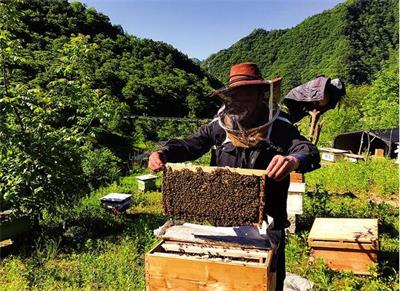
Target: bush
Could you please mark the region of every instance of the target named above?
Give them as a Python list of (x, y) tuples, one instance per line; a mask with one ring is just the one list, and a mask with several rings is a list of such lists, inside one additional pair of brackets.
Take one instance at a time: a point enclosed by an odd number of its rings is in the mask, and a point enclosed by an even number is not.
[(118, 164), (120, 161), (108, 148), (102, 148), (104, 149), (88, 150), (82, 163), (83, 171), (92, 189), (94, 189), (111, 182), (117, 179), (120, 174), (120, 170)]
[(6, 150), (0, 151), (0, 205), (7, 205), (17, 210), (25, 213), (40, 214), (45, 210), (50, 213), (56, 213), (60, 206), (65, 207), (69, 207), (80, 198), (81, 198), (88, 189), (82, 169), (81, 164), (83, 152), (74, 136), (70, 136), (66, 130), (57, 130), (50, 133), (43, 130), (32, 131), (29, 139), (24, 139), (20, 146), (12, 145)]

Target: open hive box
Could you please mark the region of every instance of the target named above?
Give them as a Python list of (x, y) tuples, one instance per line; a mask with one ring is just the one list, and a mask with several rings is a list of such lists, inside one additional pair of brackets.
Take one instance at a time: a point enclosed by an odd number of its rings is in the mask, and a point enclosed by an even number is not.
[(146, 255), (146, 284), (147, 290), (275, 290), (276, 273), (271, 270), (273, 251), (268, 244), (266, 238), (261, 235), (256, 227), (252, 226), (232, 227), (217, 227), (186, 223), (177, 223), (169, 220), (165, 225), (155, 231), (156, 235), (163, 239), (151, 250)]
[(199, 221), (207, 221), (215, 226), (210, 226), (170, 221), (155, 231), (156, 235), (161, 238), (160, 242), (146, 254), (146, 284), (147, 290), (275, 290), (275, 273), (271, 269), (273, 251), (267, 243), (266, 237), (261, 235), (257, 225), (261, 224), (264, 205), (264, 177), (265, 171), (241, 169), (189, 166), (180, 164), (167, 164), (163, 184), (163, 202), (165, 213), (171, 216)]

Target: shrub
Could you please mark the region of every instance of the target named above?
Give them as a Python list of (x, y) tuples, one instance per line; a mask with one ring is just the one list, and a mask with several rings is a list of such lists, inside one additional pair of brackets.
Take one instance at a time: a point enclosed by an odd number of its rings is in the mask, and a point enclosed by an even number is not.
[(82, 163), (83, 171), (89, 182), (92, 189), (94, 189), (111, 182), (117, 179), (120, 174), (120, 170), (117, 164), (121, 161), (107, 148), (101, 148), (103, 149), (88, 150)]

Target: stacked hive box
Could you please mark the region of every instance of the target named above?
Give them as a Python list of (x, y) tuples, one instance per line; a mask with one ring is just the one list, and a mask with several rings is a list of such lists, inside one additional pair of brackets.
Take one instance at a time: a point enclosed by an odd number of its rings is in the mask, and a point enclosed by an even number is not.
[[(146, 255), (146, 284), (147, 290), (275, 290), (275, 273), (271, 271), (271, 266), (273, 251), (270, 247), (262, 247), (258, 244), (231, 243), (232, 235), (222, 235), (218, 232), (208, 236), (194, 233), (199, 225), (194, 225), (195, 229), (188, 233), (194, 240), (180, 239), (186, 236), (164, 239)], [(265, 171), (227, 168), (201, 167), (176, 164), (167, 164), (163, 182), (163, 202), (165, 213), (171, 216), (199, 221), (206, 221), (217, 226), (261, 225), (264, 206), (264, 177)], [(239, 227), (227, 228), (222, 228), (231, 230), (235, 233), (240, 233)], [(182, 234), (184, 230), (177, 227), (178, 234)]]
[(308, 243), (311, 248), (311, 259), (322, 258), (329, 267), (335, 270), (349, 270), (357, 274), (369, 274), (369, 269), (373, 264), (377, 262), (377, 257), (379, 249), (378, 234), (378, 219), (346, 218), (316, 218), (313, 225), (308, 238)]
[(296, 229), (296, 216), (303, 214), (303, 195), (305, 191), (305, 179), (303, 174), (299, 173), (292, 172), (290, 175), (290, 183), (288, 191), (287, 204), (287, 209), (288, 219), (291, 225), (285, 230), (289, 233), (295, 233)]

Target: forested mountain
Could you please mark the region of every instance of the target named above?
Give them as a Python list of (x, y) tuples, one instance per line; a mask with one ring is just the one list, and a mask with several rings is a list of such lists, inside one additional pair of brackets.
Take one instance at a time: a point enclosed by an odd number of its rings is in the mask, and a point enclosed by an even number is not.
[(220, 82), (210, 76), (185, 55), (166, 43), (137, 38), (124, 33), (121, 27), (113, 26), (107, 17), (77, 2), (70, 3), (66, 0), (1, 0), (0, 8), (0, 210), (10, 206), (22, 211), (34, 213), (57, 212), (88, 192), (88, 186), (96, 187), (113, 180), (123, 171), (129, 170), (130, 158), (136, 144), (145, 142), (149, 136), (155, 139), (170, 137), (172, 133), (179, 131), (183, 133), (196, 127), (196, 123), (178, 126), (172, 122), (158, 123), (145, 119), (132, 119), (132, 115), (147, 116), (212, 117), (217, 106), (204, 97), (214, 88), (221, 86)]
[(229, 48), (212, 55), (203, 62), (202, 66), (211, 74), (224, 82), (228, 79), (229, 68), (232, 64), (245, 61), (253, 61), (259, 64), (264, 77), (271, 78), (278, 76), (283, 76), (283, 93), (319, 74), (342, 78), (347, 84), (370, 84), (376, 73), (382, 68), (382, 61), (389, 59), (390, 50), (398, 49), (398, 1), (392, 0), (350, 0), (320, 14), (310, 17), (292, 29), (266, 31), (262, 29), (256, 29), (248, 36), (240, 40)]
[(65, 0), (17, 0), (16, 5), (20, 24), (9, 31), (20, 41), (25, 54), (30, 60), (21, 67), (18, 75), (11, 74), (20, 80), (44, 87), (56, 76), (49, 74), (49, 68), (58, 62), (59, 52), (70, 40), (71, 36), (86, 35), (88, 44), (95, 44), (95, 50), (89, 64), (92, 68), (93, 87), (107, 89), (112, 96), (117, 96), (119, 100), (129, 105), (130, 113), (142, 115), (173, 116), (205, 116), (210, 115), (210, 103), (205, 101), (204, 96), (220, 84), (211, 78), (190, 59), (168, 44), (147, 39), (141, 39), (125, 34), (120, 26), (113, 26), (107, 17), (91, 8), (87, 8), (79, 2), (69, 3)]

